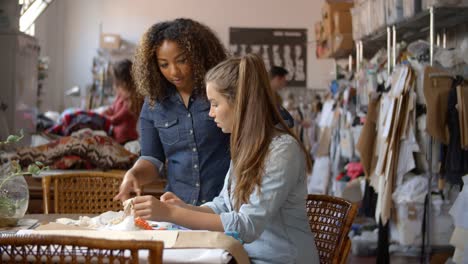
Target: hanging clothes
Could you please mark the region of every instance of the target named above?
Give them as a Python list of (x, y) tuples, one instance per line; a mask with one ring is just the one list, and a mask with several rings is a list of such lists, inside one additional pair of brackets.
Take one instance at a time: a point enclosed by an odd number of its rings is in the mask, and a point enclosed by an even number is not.
[(468, 85), (466, 82), (457, 86), (457, 107), (459, 114), (459, 122), (461, 138), (461, 147), (466, 150), (468, 149)]
[(389, 264), (390, 262), (389, 245), (389, 223), (383, 224), (381, 220), (379, 220), (378, 225), (378, 243), (377, 254), (376, 263), (383, 264)]
[(371, 99), (368, 107), (368, 111), (365, 122), (356, 147), (359, 151), (362, 165), (363, 165), (366, 178), (369, 179), (372, 173), (372, 162), (375, 158), (375, 142), (377, 138), (377, 122), (380, 104), (380, 96), (376, 96)]
[(310, 120), (311, 120), (310, 127), (307, 134), (310, 147), (310, 153), (312, 158), (315, 159), (317, 151), (319, 138), (320, 133), (320, 129), (318, 125), (318, 120), (320, 120), (320, 112), (319, 112), (314, 116), (312, 116)]
[(457, 79), (453, 81), (451, 90), (448, 99), (448, 103), (447, 120), (450, 140), (447, 146), (443, 147), (442, 158), (441, 174), (447, 181), (453, 184), (463, 184), (461, 177), (468, 173), (468, 150), (463, 150), (461, 146), (461, 137), (460, 130), (459, 113), (457, 109), (457, 86), (462, 84), (463, 80)]
[(382, 97), (379, 113), (377, 140), (377, 146), (378, 160), (374, 171), (370, 179), (370, 184), (378, 193), (378, 197), (376, 211), (376, 222), (381, 220), (383, 225), (386, 225), (391, 216), (392, 202), (392, 196), (397, 178), (399, 163), (400, 145), (407, 136), (411, 125), (409, 125), (414, 110), (415, 100), (413, 89), (414, 75), (410, 67), (406, 65), (402, 65), (393, 72), (392, 77), (392, 87), (390, 91)]
[(435, 139), (447, 145), (449, 141), (449, 133), (447, 127), (447, 117), (445, 113), (447, 113), (447, 102), (449, 94), (451, 90), (451, 79), (444, 77), (429, 77), (433, 74), (448, 74), (446, 71), (440, 70), (429, 66), (425, 68), (424, 75), (424, 94), (427, 104), (427, 117), (426, 115), (427, 132)]
[(366, 178), (365, 183), (365, 188), (363, 197), (360, 209), (360, 215), (363, 215), (371, 218), (375, 216), (375, 212), (377, 200), (377, 194), (374, 190), (370, 185), (368, 180)]

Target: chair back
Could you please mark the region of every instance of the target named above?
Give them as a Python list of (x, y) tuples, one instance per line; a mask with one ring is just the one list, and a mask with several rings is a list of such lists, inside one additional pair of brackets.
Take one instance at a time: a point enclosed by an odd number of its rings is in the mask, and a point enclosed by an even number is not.
[(357, 213), (357, 206), (349, 201), (336, 197), (324, 195), (313, 195), (309, 194), (307, 200), (307, 212), (310, 227), (315, 237), (315, 241), (318, 251), (321, 264), (330, 263), (337, 264), (346, 263), (351, 246), (351, 242), (348, 236), (351, 226)]
[[(4, 234), (0, 236), (0, 258), (2, 263), (137, 263), (141, 260), (142, 263), (151, 263), (162, 264), (163, 245), (162, 241), (115, 240), (102, 239), (98, 238), (44, 235), (24, 235)], [(145, 253), (139, 250), (147, 250)]]
[(123, 178), (123, 171), (116, 172), (78, 172), (47, 176), (42, 177), (44, 212), (46, 214), (50, 213), (51, 187), (53, 188), (54, 213), (69, 214), (100, 214), (107, 211), (118, 211), (122, 209), (122, 204), (118, 201), (114, 201), (113, 197), (118, 194), (120, 185)]

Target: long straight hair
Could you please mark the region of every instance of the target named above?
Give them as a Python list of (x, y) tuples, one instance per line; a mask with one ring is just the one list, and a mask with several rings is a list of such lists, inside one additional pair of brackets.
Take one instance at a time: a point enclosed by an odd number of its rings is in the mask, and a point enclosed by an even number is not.
[(127, 100), (129, 107), (130, 112), (136, 117), (138, 117), (140, 113), (143, 103), (143, 98), (137, 91), (136, 86), (131, 73), (133, 64), (128, 58), (123, 60), (119, 61), (113, 65), (113, 73), (115, 84), (119, 86), (128, 93), (129, 96)]
[(304, 147), (282, 118), (279, 112), (270, 83), (269, 76), (261, 57), (255, 54), (248, 54), (240, 58), (231, 58), (222, 62), (209, 71), (204, 79), (206, 83), (211, 82), (215, 84), (220, 94), (226, 97), (229, 104), (233, 105), (234, 116), (232, 133), (230, 139), (230, 151), (233, 164), (233, 173), (236, 178), (236, 185), (233, 193), (235, 210), (239, 210), (241, 205), (249, 202), (249, 197), (257, 186), (257, 191), (261, 194), (261, 184), (265, 169), (265, 161), (269, 152), (269, 146), (277, 130), (290, 135), (299, 143), (306, 159), (307, 171), (311, 170), (311, 160)]

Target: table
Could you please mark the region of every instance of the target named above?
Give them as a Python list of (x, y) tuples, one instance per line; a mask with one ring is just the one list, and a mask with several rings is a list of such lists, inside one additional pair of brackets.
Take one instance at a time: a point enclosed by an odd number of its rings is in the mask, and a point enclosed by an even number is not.
[[(199, 231), (172, 231), (177, 233), (175, 243), (168, 248), (166, 245), (163, 253), (163, 262), (166, 263), (241, 263), (249, 263), (248, 256), (240, 242), (219, 232)], [(44, 225), (54, 221), (59, 218), (67, 218), (76, 219), (84, 215), (70, 214), (29, 214), (24, 217), (28, 219), (37, 219), (39, 224)], [(81, 236), (86, 235), (86, 232), (94, 232), (94, 234), (101, 231), (66, 230), (66, 235), (74, 235), (74, 233)], [(20, 231), (20, 233), (43, 233), (48, 231), (25, 230)], [(63, 230), (49, 230), (52, 232), (63, 232)], [(160, 232), (162, 231), (153, 230), (155, 231), (143, 231), (146, 232)], [(123, 233), (127, 236), (132, 232)], [(120, 231), (110, 231), (113, 232), (122, 232)], [(86, 215), (91, 217), (94, 215)]]

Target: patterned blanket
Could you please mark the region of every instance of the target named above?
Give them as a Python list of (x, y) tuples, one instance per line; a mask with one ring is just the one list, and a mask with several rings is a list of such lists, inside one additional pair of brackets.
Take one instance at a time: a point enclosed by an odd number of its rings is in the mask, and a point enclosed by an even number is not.
[(56, 125), (50, 128), (46, 131), (48, 133), (65, 136), (69, 136), (74, 132), (80, 130), (84, 128), (89, 128), (93, 130), (101, 130), (106, 131), (110, 136), (111, 128), (111, 123), (109, 119), (104, 116), (98, 114), (90, 111), (77, 110), (72, 112), (64, 114), (60, 120), (59, 124)]
[(129, 169), (139, 156), (128, 151), (110, 137), (98, 135), (90, 135), (85, 133), (74, 136), (63, 137), (47, 144), (34, 147), (29, 147), (18, 149), (17, 153), (17, 158), (22, 166), (27, 166), (35, 161), (39, 161), (49, 166), (54, 169), (100, 169), (104, 170), (111, 169)]

